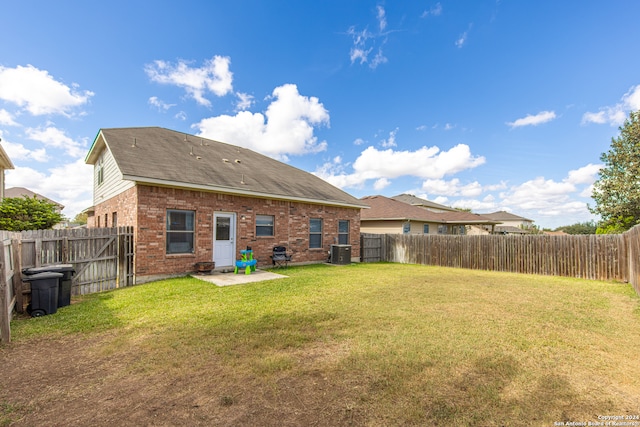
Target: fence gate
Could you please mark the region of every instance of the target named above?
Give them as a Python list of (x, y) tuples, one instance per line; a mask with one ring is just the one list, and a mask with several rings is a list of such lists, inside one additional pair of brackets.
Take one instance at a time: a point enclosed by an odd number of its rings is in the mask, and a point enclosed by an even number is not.
[(72, 264), (76, 272), (72, 281), (72, 295), (83, 295), (133, 285), (135, 281), (133, 266), (134, 253), (133, 246), (133, 227), (118, 227), (114, 228), (98, 228), (63, 230), (42, 230), (21, 232), (21, 254), (22, 268), (37, 267), (55, 264)]
[(360, 238), (361, 258), (361, 262), (378, 262), (383, 260), (383, 239), (384, 235), (374, 234), (362, 233)]

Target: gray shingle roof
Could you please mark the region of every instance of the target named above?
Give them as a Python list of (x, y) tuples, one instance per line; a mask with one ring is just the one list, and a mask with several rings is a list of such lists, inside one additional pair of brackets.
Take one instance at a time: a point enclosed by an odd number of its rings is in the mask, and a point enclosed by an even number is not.
[(410, 194), (402, 194), (391, 197), (393, 199), (405, 203), (426, 208), (441, 210), (446, 211), (457, 211), (456, 209), (443, 205), (424, 199), (418, 197)]
[(497, 221), (533, 221), (533, 220), (504, 211), (499, 211), (497, 212), (482, 214), (481, 215)]
[(361, 200), (371, 207), (370, 209), (361, 211), (361, 221), (378, 220), (409, 220), (453, 224), (496, 224), (499, 222), (488, 219), (476, 214), (459, 211), (452, 212), (448, 211), (442, 212), (435, 212), (394, 199), (379, 195), (363, 197)]
[(159, 127), (140, 127), (136, 128), (121, 128), (101, 129), (86, 158), (87, 163), (94, 164), (102, 151), (102, 144), (106, 144), (125, 179), (152, 184), (175, 186), (253, 196), (352, 207), (366, 207), (361, 201), (314, 175), (245, 148)]
[(47, 202), (56, 205), (61, 211), (65, 206), (48, 198), (23, 187), (13, 187), (5, 189), (5, 198), (19, 198), (26, 197), (30, 198), (35, 197), (40, 200), (43, 200)]

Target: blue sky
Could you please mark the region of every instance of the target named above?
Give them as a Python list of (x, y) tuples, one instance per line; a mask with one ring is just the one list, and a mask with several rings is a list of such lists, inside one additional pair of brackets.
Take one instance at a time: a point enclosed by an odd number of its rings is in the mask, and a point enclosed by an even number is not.
[(630, 111), (640, 109), (639, 1), (399, 1), (158, 1), (23, 1), (2, 3), (0, 22), (0, 139), (16, 168), (6, 173), (7, 187), (24, 186), (63, 204), (69, 218), (92, 204), (91, 167), (84, 164), (85, 155), (100, 127), (161, 126), (250, 148), (316, 174), (357, 197), (409, 193), (455, 207), (470, 208), (479, 213), (506, 210), (535, 220), (538, 225), (552, 228), (592, 219), (587, 207), (601, 157)]

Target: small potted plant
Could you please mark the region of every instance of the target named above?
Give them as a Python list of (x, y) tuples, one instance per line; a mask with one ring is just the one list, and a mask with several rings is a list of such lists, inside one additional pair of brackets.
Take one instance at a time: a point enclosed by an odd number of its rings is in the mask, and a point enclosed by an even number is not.
[(199, 274), (206, 274), (211, 273), (211, 272), (215, 267), (215, 263), (211, 261), (206, 261), (208, 262), (199, 262), (195, 263), (195, 271)]

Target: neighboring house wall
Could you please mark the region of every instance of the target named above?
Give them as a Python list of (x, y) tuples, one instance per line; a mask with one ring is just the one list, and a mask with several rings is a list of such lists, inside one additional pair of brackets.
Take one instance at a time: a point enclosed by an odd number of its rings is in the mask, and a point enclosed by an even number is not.
[(361, 232), (365, 233), (378, 234), (398, 234), (402, 233), (403, 225), (404, 221), (398, 221), (386, 220), (384, 221), (369, 220), (365, 221), (361, 221)]
[[(404, 225), (408, 222), (403, 220), (367, 220), (365, 221), (361, 221), (361, 232), (375, 234), (404, 234)], [(409, 222), (410, 228), (408, 234), (424, 234), (424, 226), (429, 225), (428, 234), (439, 234), (439, 227), (443, 225), (438, 223), (422, 222), (414, 220)], [(447, 234), (453, 234), (452, 227), (444, 225), (447, 229)]]
[(528, 229), (532, 227), (533, 225), (533, 221), (523, 219), (523, 220), (510, 221), (506, 220), (502, 220), (502, 223), (499, 225), (503, 227), (508, 227), (510, 226), (519, 228), (524, 229)]
[[(249, 246), (254, 250), (254, 257), (259, 260), (259, 266), (270, 266), (273, 246), (286, 246), (295, 263), (326, 262), (331, 245), (338, 243), (338, 220), (349, 220), (349, 240), (355, 260), (359, 260), (360, 209), (330, 207), (318, 205), (180, 189), (138, 185), (120, 194), (95, 206), (94, 227), (100, 217), (100, 226), (104, 228), (104, 217), (108, 218), (107, 226), (112, 226), (111, 219), (115, 211), (119, 225), (131, 225), (136, 227), (135, 246), (135, 270), (138, 283), (168, 276), (185, 274), (194, 271), (194, 263), (213, 260), (214, 212), (236, 213), (236, 259), (240, 258), (239, 251)], [(172, 255), (166, 253), (166, 209), (195, 210), (195, 253)], [(320, 218), (323, 222), (322, 248), (309, 249), (309, 218)], [(274, 236), (256, 237), (255, 215), (274, 215)]]

